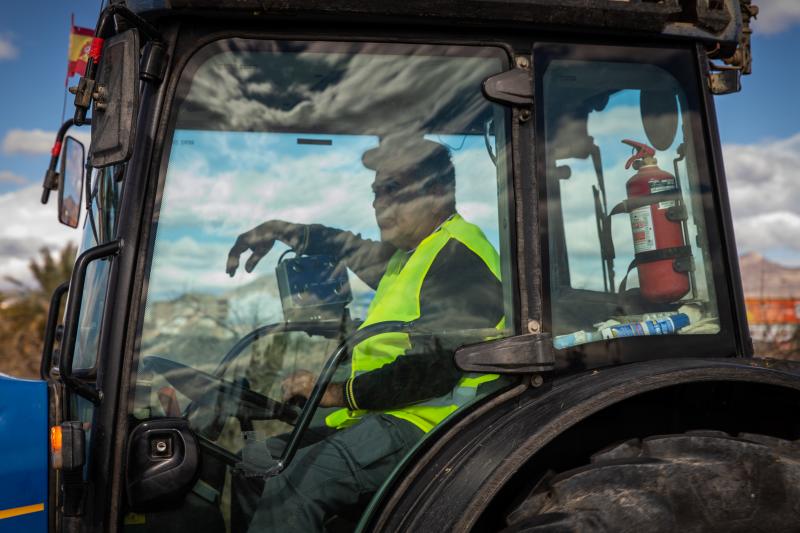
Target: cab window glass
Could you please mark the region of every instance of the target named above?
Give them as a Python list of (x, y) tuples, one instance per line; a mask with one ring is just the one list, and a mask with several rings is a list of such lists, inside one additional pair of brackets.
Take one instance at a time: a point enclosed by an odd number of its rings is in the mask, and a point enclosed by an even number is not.
[(723, 277), (713, 259), (720, 253), (719, 245), (708, 237), (713, 234), (713, 205), (696, 99), (684, 51), (659, 52), (660, 60), (646, 64), (624, 59), (626, 51), (609, 47), (554, 47), (540, 49), (548, 60), (538, 83), (543, 97), (548, 225), (550, 297), (555, 348), (583, 354), (581, 346), (595, 344), (600, 352), (617, 351), (633, 337), (657, 336), (714, 335), (721, 331), (718, 286)]
[[(88, 266), (82, 302), (73, 362), (73, 370), (86, 370), (94, 368), (97, 355), (100, 328), (105, 302), (110, 266), (110, 260), (106, 259), (93, 262)], [(116, 223), (121, 183), (114, 175), (123, 170), (120, 166), (94, 170), (89, 208), (85, 218), (83, 235), (79, 253), (97, 245), (109, 242), (116, 236)]]
[[(497, 374), (464, 374), (453, 365), (452, 353), (458, 346), (511, 334), (513, 282), (508, 240), (510, 194), (505, 109), (487, 101), (480, 92), (483, 79), (507, 69), (505, 52), (494, 48), (340, 43), (283, 43), (226, 40), (198, 52), (184, 73), (173, 121), (172, 141), (159, 193), (140, 332), (133, 415), (136, 420), (183, 416), (199, 438), (202, 456), (220, 470), (201, 475), (199, 491), (213, 496), (200, 506), (209, 514), (206, 530), (281, 529), (287, 516), (297, 517), (296, 530), (313, 531), (332, 521), (346, 525), (413, 446), (455, 411), (507, 385)], [(349, 464), (357, 474), (343, 475), (334, 491), (325, 473)], [(327, 387), (320, 385), (319, 408), (310, 408), (314, 387), (326, 368), (331, 370)], [(327, 511), (307, 504), (324, 497)], [(298, 495), (287, 499), (288, 483)]]
[[(98, 356), (100, 330), (105, 304), (111, 263), (107, 260), (93, 261), (88, 267), (83, 293), (79, 295), (82, 299), (77, 335), (73, 357), (73, 371), (90, 371), (95, 367)], [(113, 240), (116, 236), (117, 216), (121, 194), (123, 166), (114, 166), (101, 169), (96, 169), (93, 173), (89, 206), (85, 219), (79, 254), (90, 248)], [(70, 415), (83, 423), (86, 434), (86, 445), (84, 449), (88, 465), (93, 429), (94, 403), (78, 394), (69, 394)], [(87, 476), (88, 466), (83, 471), (83, 476)]]

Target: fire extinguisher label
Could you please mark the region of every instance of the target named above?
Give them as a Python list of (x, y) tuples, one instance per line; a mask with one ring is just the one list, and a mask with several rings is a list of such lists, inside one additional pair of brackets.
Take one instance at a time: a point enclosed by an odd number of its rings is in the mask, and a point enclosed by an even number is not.
[[(675, 179), (670, 177), (665, 179), (653, 180), (649, 181), (650, 193), (653, 194), (676, 189)], [(657, 203), (657, 208), (660, 210), (667, 209), (675, 205), (675, 201), (665, 201)]]
[(631, 210), (630, 217), (633, 237), (634, 249), (636, 254), (656, 249), (654, 225), (650, 205)]

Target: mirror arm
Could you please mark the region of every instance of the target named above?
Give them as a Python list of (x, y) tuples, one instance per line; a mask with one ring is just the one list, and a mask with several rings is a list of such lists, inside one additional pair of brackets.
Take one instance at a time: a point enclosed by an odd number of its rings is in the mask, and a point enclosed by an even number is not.
[[(47, 204), (49, 200), (50, 191), (58, 189), (60, 176), (56, 169), (58, 164), (64, 137), (68, 129), (76, 123), (73, 119), (68, 119), (62, 124), (57, 133), (55, 141), (51, 151), (51, 159), (43, 181), (43, 190), (41, 200), (41, 204)], [(91, 119), (86, 119), (83, 124), (91, 124)]]

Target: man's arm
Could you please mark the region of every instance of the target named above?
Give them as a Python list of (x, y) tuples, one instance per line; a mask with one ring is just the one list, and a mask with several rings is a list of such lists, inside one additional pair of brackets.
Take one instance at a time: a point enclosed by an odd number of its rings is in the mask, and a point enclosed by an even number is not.
[(351, 270), (371, 288), (375, 290), (386, 269), (388, 261), (397, 249), (393, 246), (387, 243), (362, 238), (360, 234), (316, 224), (304, 226), (303, 242), (297, 252), (312, 255), (331, 255), (339, 262)]
[[(504, 315), (502, 285), (481, 259), (467, 247), (452, 238), (438, 254), (425, 279), (420, 294), (420, 318), (418, 322), (421, 330), (439, 333), (470, 329), (488, 329), (496, 327)], [(384, 410), (411, 404), (444, 395), (454, 388), (462, 374), (453, 361), (453, 346), (442, 345), (435, 339), (416, 339), (412, 337), (412, 347), (391, 363), (347, 381), (343, 386), (347, 406), (352, 409)]]
[(316, 224), (298, 224), (277, 220), (270, 220), (240, 235), (229, 252), (225, 271), (233, 277), (238, 267), (240, 255), (249, 250), (252, 252), (245, 264), (245, 270), (250, 273), (257, 264), (272, 248), (276, 241), (282, 241), (299, 254), (326, 255), (333, 256), (341, 266), (349, 268), (366, 283), (374, 289), (385, 271), (388, 261), (396, 250), (393, 246), (385, 243), (369, 240), (351, 232)]

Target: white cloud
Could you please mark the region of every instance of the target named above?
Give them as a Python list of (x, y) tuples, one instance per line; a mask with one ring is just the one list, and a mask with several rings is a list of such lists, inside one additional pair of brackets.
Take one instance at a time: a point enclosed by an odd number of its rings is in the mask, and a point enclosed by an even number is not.
[[(375, 173), (364, 167), (360, 159), (363, 152), (377, 143), (376, 138), (335, 136), (331, 146), (294, 148), (295, 138), (283, 139), (276, 135), (251, 132), (234, 133), (179, 131), (173, 144), (161, 210), (149, 291), (158, 300), (173, 298), (185, 292), (216, 294), (227, 293), (253, 282), (256, 276), (271, 275), (277, 259), (287, 247), (279, 243), (250, 275), (241, 270), (231, 279), (225, 272), (226, 256), (238, 235), (269, 219), (278, 219), (301, 223), (318, 223), (359, 233), (366, 238), (378, 238), (378, 232), (373, 210), (371, 184)], [(498, 219), (496, 170), (486, 153), (482, 136), (463, 140), (459, 137), (439, 140), (460, 147), (452, 152), (457, 176), (457, 203), (459, 211), (470, 221), (479, 225), (497, 247)], [(240, 261), (245, 262), (249, 254), (245, 253)]]
[(29, 183), (27, 179), (10, 171), (2, 170), (0, 173), (0, 183), (20, 184), (24, 184)]
[[(10, 129), (3, 139), (2, 146), (3, 152), (7, 154), (40, 155), (49, 155), (51, 151), (56, 135), (56, 131), (49, 131), (38, 129), (25, 130), (19, 129)], [(87, 128), (83, 131), (78, 131), (72, 130), (67, 133), (83, 143), (87, 151), (90, 141), (90, 134)]]
[(19, 50), (17, 48), (13, 43), (10, 36), (6, 34), (0, 34), (0, 61), (5, 60), (12, 60), (17, 58), (19, 54)]
[(800, 188), (797, 184), (797, 170), (800, 166), (800, 132), (790, 138), (747, 145), (726, 145), (723, 149), (737, 243), (740, 252), (757, 251), (768, 256), (777, 253), (800, 257)]
[(791, 212), (783, 211), (779, 212), (768, 212), (734, 220), (736, 231), (737, 245), (741, 251), (748, 251), (755, 250), (762, 251), (775, 250), (790, 251), (800, 255), (800, 214)]
[(641, 138), (643, 131), (641, 110), (638, 105), (617, 105), (600, 112), (593, 112), (589, 114), (587, 121), (587, 128), (591, 135), (597, 139), (604, 137), (616, 140), (632, 136)]
[(454, 130), (474, 119), (477, 113), (485, 111), (486, 102), (479, 92), (480, 83), (498, 68), (499, 64), (481, 57), (442, 57), (428, 54), (423, 46), (418, 55), (401, 56), (370, 53), (370, 45), (366, 45), (364, 54), (350, 57), (337, 54), (322, 54), (314, 50), (298, 53), (292, 60), (303, 66), (302, 73), (290, 86), (282, 87), (281, 105), (276, 106), (274, 93), (279, 79), (271, 72), (279, 72), (285, 60), (284, 55), (249, 54), (246, 68), (238, 68), (233, 54), (219, 54), (206, 62), (193, 80), (188, 100), (204, 111), (194, 116), (192, 111), (184, 110), (183, 119), (208, 120), (211, 112), (216, 122), (232, 129), (258, 130), (266, 124), (289, 125), (295, 128), (334, 123), (343, 131), (403, 131), (417, 132), (425, 130), (424, 124), (431, 117), (450, 107), (457, 106), (460, 112), (450, 120)]
[(0, 213), (3, 213), (3, 223), (0, 227), (0, 290), (12, 288), (10, 284), (5, 280), (5, 276), (11, 276), (29, 284), (33, 283), (28, 268), (28, 261), (38, 254), (39, 249), (44, 246), (54, 251), (60, 249), (69, 242), (78, 244), (81, 232), (59, 224), (57, 220), (57, 212), (53, 197), (47, 206), (40, 203), (41, 186), (35, 185), (0, 196)]
[(51, 132), (38, 129), (29, 130), (11, 129), (4, 138), (2, 146), (4, 153), (11, 154), (23, 154), (30, 155), (49, 154), (55, 138), (55, 132)]
[(763, 0), (758, 2), (759, 12), (757, 19), (752, 23), (755, 33), (775, 34), (786, 30), (800, 22), (800, 3), (796, 0)]

